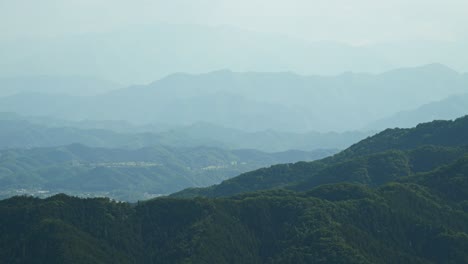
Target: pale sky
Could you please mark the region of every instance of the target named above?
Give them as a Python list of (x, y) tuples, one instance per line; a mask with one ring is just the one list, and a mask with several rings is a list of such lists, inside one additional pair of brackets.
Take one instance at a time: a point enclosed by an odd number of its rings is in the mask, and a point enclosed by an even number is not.
[(262, 32), (277, 33), (313, 41), (320, 40), (330, 40), (356, 44), (415, 41), (455, 41), (468, 38), (468, 0), (294, 0), (142, 0), (0, 0), (0, 39), (30, 36), (60, 35), (66, 33), (80, 33), (111, 30), (132, 25), (165, 23), (176, 24), (193, 24), (215, 26), (228, 26)]

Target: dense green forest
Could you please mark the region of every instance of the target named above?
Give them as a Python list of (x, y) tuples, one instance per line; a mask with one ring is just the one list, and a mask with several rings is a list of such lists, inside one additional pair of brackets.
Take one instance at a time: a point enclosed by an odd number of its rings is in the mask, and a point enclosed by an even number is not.
[(453, 164), (428, 173), (405, 178), (402, 182), (389, 183), (375, 189), (363, 185), (343, 183), (319, 186), (303, 192), (282, 190), (258, 192), (228, 198), (208, 199), (204, 198), (188, 199), (162, 198), (139, 203), (135, 205), (113, 202), (107, 199), (82, 199), (59, 195), (44, 200), (27, 197), (17, 197), (0, 201), (0, 237), (1, 245), (0, 258), (8, 263), (467, 263), (468, 231), (468, 158), (463, 158)]
[(126, 201), (133, 201), (146, 199), (159, 195), (165, 195), (188, 187), (201, 186), (208, 186), (238, 175), (243, 172), (278, 163), (292, 162), (302, 160), (314, 160), (330, 155), (334, 151), (320, 150), (312, 152), (292, 151), (273, 153), (266, 153), (254, 150), (227, 150), (210, 147), (179, 148), (162, 146), (149, 147), (138, 149), (122, 149), (92, 148), (78, 144), (73, 144), (68, 146), (44, 148), (0, 150), (0, 197), (8, 197), (20, 194), (30, 194), (38, 196), (49, 196), (53, 194), (62, 192), (80, 196), (104, 196)]
[(211, 197), (228, 196), (241, 193), (281, 187), (296, 189), (308, 188), (322, 184), (342, 182), (351, 182), (377, 186), (404, 176), (408, 176), (416, 173), (429, 171), (439, 166), (452, 162), (468, 153), (468, 115), (453, 121), (437, 121), (421, 124), (414, 128), (408, 129), (388, 129), (353, 145), (349, 148), (333, 156), (313, 162), (300, 162), (293, 164), (282, 164), (249, 172), (207, 188), (185, 190), (173, 195), (180, 197), (207, 196)]
[(189, 198), (163, 197), (133, 204), (118, 202), (105, 198), (80, 199), (61, 194), (49, 198), (15, 197), (0, 202), (0, 260), (4, 263), (457, 263), (468, 263), (468, 156), (467, 139), (468, 116), (454, 121), (437, 121), (406, 130), (388, 130), (365, 140), (334, 156), (318, 161), (274, 166), (241, 175), (212, 188), (186, 191), (189, 195), (224, 196), (217, 198)]

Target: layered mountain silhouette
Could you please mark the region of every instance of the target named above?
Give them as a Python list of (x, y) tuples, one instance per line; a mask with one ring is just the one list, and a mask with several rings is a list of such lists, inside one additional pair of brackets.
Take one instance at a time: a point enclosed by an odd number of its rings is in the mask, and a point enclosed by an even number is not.
[(140, 124), (156, 122), (177, 125), (189, 125), (199, 122), (204, 122), (247, 131), (272, 130), (294, 132), (315, 131), (324, 132), (360, 129), (371, 122), (384, 118), (401, 111), (407, 110), (466, 91), (468, 81), (465, 76), (439, 64), (434, 64), (421, 67), (400, 69), (376, 75), (348, 73), (332, 77), (302, 76), (289, 73), (237, 73), (229, 71), (221, 71), (198, 75), (176, 74), (148, 85), (131, 87), (92, 97), (77, 97), (41, 94), (19, 94), (8, 97), (0, 98), (0, 111), (15, 112), (26, 115), (42, 115), (75, 120), (91, 119), (106, 120), (124, 120)]
[(411, 110), (399, 112), (389, 117), (373, 122), (364, 129), (381, 129), (387, 127), (395, 127), (406, 128), (414, 126), (420, 122), (427, 122), (438, 119), (442, 120), (445, 119), (452, 119), (464, 115), (468, 112), (468, 94), (458, 94), (439, 101), (432, 102)]
[(12, 113), (0, 113), (0, 149), (13, 148), (26, 148), (59, 146), (78, 143), (93, 147), (120, 148), (134, 149), (159, 145), (178, 147), (187, 147), (208, 146), (231, 149), (254, 149), (269, 152), (278, 152), (290, 150), (297, 150), (310, 151), (320, 149), (343, 149), (373, 133), (369, 132), (320, 133), (316, 132), (293, 133), (270, 130), (254, 132), (248, 132), (207, 123), (198, 123), (187, 126), (175, 126), (156, 124), (136, 125), (122, 121), (106, 121), (87, 120), (76, 122), (44, 117), (32, 117), (22, 116)]
[(316, 74), (333, 75), (348, 71), (377, 73), (401, 66), (419, 65), (438, 61), (465, 71), (467, 58), (464, 52), (467, 43), (466, 38), (457, 41), (431, 42), (431, 41), (353, 46), (348, 44), (329, 41), (310, 42), (282, 35), (266, 34), (226, 27), (209, 27), (198, 25), (176, 25), (161, 24), (150, 26), (141, 26), (117, 29), (115, 31), (65, 35), (48, 37), (12, 40), (6, 39), (0, 43), (0, 55), (3, 60), (0, 71), (3, 76), (18, 76), (26, 72), (36, 75), (69, 75), (94, 76), (127, 84), (148, 82), (178, 71), (199, 73), (227, 67), (236, 71), (253, 71), (268, 72), (282, 70), (287, 70), (305, 74)]
[(18, 197), (0, 201), (0, 225), (3, 229), (0, 233), (0, 258), (10, 263), (84, 263), (274, 263), (465, 263), (468, 259), (466, 248), (468, 241), (468, 137), (468, 116), (452, 121), (438, 121), (419, 125), (411, 129), (389, 129), (362, 141), (334, 156), (316, 162), (278, 165), (244, 174), (220, 185), (198, 191), (198, 195), (225, 196), (217, 199), (205, 198), (186, 199), (160, 198), (134, 204), (120, 203), (105, 199), (80, 199), (60, 194), (46, 199)]
[(250, 172), (244, 174), (207, 188), (185, 190), (173, 195), (182, 197), (203, 196), (213, 197), (234, 195), (240, 193), (277, 188), (306, 189), (321, 185), (342, 182), (351, 182), (376, 186), (405, 177), (435, 169), (439, 166), (450, 163), (466, 155), (466, 147), (468, 143), (468, 115), (453, 121), (437, 121), (421, 124), (414, 128), (408, 129), (388, 129), (374, 136), (370, 137), (331, 157), (311, 163), (301, 162), (294, 164), (275, 165), (270, 168), (265, 168)]
[[(70, 75), (97, 76), (101, 78), (129, 84), (146, 82), (161, 78), (171, 73), (180, 71), (198, 73), (227, 67), (237, 71), (264, 71), (268, 72), (286, 69), (307, 74), (313, 73), (332, 74), (353, 70), (358, 71), (383, 71), (394, 66), (381, 56), (383, 55), (367, 49), (336, 42), (308, 42), (303, 40), (224, 27), (212, 27), (189, 25), (174, 25), (163, 24), (150, 27), (142, 26), (116, 30), (112, 32), (103, 32), (67, 35), (53, 37), (33, 38), (28, 41), (20, 40), (7, 40), (0, 42), (0, 54), (4, 62), (0, 67), (1, 75), (16, 76), (27, 72), (37, 75)], [(394, 65), (407, 65), (399, 63)]]

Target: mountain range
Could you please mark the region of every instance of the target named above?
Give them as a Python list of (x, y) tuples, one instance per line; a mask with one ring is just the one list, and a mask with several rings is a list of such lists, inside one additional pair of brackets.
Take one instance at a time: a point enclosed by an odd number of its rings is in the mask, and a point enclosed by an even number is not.
[(229, 68), (235, 71), (255, 71), (259, 72), (292, 71), (306, 75), (313, 74), (334, 75), (349, 71), (380, 73), (397, 67), (420, 65), (438, 61), (462, 71), (468, 71), (464, 49), (467, 44), (466, 38), (453, 41), (440, 42), (426, 40), (422, 42), (409, 41), (400, 43), (382, 43), (363, 45), (354, 45), (330, 41), (309, 41), (288, 36), (262, 33), (228, 27), (210, 27), (199, 25), (174, 25), (162, 24), (150, 26), (141, 25), (107, 31), (82, 34), (77, 33), (54, 36), (33, 37), (17, 39), (3, 39), (0, 45), (0, 69), (1, 77), (22, 75), (26, 72), (35, 75), (51, 75), (68, 76), (72, 75), (91, 76), (124, 84), (144, 83), (161, 78), (174, 72), (202, 73), (216, 69)]
[(376, 75), (349, 73), (331, 77), (315, 76), (303, 76), (290, 73), (237, 73), (229, 71), (220, 71), (199, 75), (175, 74), (150, 84), (130, 87), (95, 96), (79, 97), (54, 94), (23, 93), (7, 97), (0, 98), (0, 111), (17, 113), (25, 115), (39, 115), (80, 121), (88, 119), (107, 120), (123, 120), (139, 124), (160, 123), (185, 126), (200, 122), (206, 122), (221, 126), (252, 132), (271, 129), (276, 131), (297, 132), (315, 131), (320, 132), (358, 130), (376, 121), (402, 111), (407, 111), (431, 102), (441, 100), (453, 95), (467, 92), (468, 77), (439, 64), (432, 64), (420, 67), (399, 69)]
[(240, 71), (271, 71), (287, 69), (303, 73), (335, 74), (349, 70), (364, 71), (384, 70), (393, 66), (374, 51), (337, 42), (310, 42), (285, 36), (280, 36), (224, 27), (211, 27), (191, 25), (175, 25), (161, 24), (150, 27), (144, 26), (118, 29), (114, 31), (67, 35), (49, 37), (22, 39), (6, 39), (0, 43), (0, 55), (3, 59), (0, 68), (1, 75), (14, 76), (27, 72), (37, 75), (71, 75), (96, 76), (100, 78), (128, 84), (146, 82), (160, 78), (171, 73), (181, 71), (195, 73), (205, 72), (226, 67)]
[(213, 187), (199, 190), (197, 195), (217, 196), (222, 198), (194, 198), (186, 199), (162, 197), (135, 204), (122, 203), (103, 198), (81, 199), (60, 194), (46, 199), (27, 197), (15, 197), (0, 201), (0, 242), (0, 259), (10, 263), (163, 263), (445, 263), (466, 263), (468, 259), (466, 250), (468, 243), (468, 116), (452, 121), (437, 121), (419, 125), (410, 129), (388, 129), (358, 143), (338, 154), (318, 161), (278, 165), (244, 174)]
[(468, 115), (453, 121), (435, 121), (428, 123), (420, 124), (414, 128), (408, 129), (388, 129), (371, 137), (365, 139), (353, 145), (347, 149), (331, 157), (309, 163), (301, 162), (294, 164), (275, 165), (270, 168), (264, 168), (244, 174), (207, 188), (185, 190), (173, 195), (177, 197), (208, 196), (209, 197), (228, 196), (242, 193), (282, 187), (281, 188), (303, 189), (326, 184), (349, 182), (376, 186), (408, 176), (433, 170), (440, 166), (453, 162), (467, 154), (468, 136)]
[(106, 1), (0, 1), (0, 46), (0, 264), (139, 264), (251, 264), (468, 264), (468, 51), (468, 36), (461, 25), (468, 5), (456, 0), (437, 4), (420, 1), (352, 2), (326, 1), (268, 1)]
[(319, 149), (342, 149), (346, 148), (355, 142), (373, 134), (373, 132), (368, 132), (320, 133), (316, 132), (298, 133), (281, 132), (272, 130), (253, 132), (248, 132), (207, 123), (198, 123), (188, 126), (176, 126), (152, 124), (138, 126), (124, 121), (106, 121), (88, 120), (76, 122), (45, 117), (34, 117), (22, 116), (12, 113), (0, 113), (0, 149), (17, 148), (51, 147), (79, 143), (92, 147), (121, 148), (134, 149), (159, 145), (178, 147), (189, 147), (208, 146), (231, 149), (254, 149), (267, 152), (278, 152), (292, 150), (312, 151)]
[(442, 100), (428, 103), (421, 106), (415, 109), (399, 112), (389, 117), (373, 122), (363, 129), (369, 130), (371, 129), (378, 130), (390, 127), (410, 128), (421, 122), (429, 122), (433, 120), (446, 120), (455, 118), (466, 114), (468, 110), (468, 94), (464, 93), (451, 96)]

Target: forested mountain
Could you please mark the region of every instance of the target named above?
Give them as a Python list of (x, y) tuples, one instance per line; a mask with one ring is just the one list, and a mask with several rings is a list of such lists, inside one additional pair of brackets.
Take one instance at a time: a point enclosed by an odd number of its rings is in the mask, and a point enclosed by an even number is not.
[(13, 112), (26, 115), (42, 115), (75, 120), (91, 119), (106, 120), (124, 120), (141, 124), (156, 122), (184, 126), (202, 122), (253, 132), (270, 129), (278, 131), (300, 132), (311, 131), (327, 132), (332, 131), (346, 131), (360, 129), (372, 122), (388, 116), (457, 94), (467, 92), (468, 78), (438, 63), (414, 68), (405, 68), (374, 75), (370, 74), (348, 73), (335, 76), (303, 76), (290, 73), (239, 73), (226, 70), (197, 75), (183, 74), (174, 74), (148, 85), (132, 86), (97, 96), (79, 97), (61, 95), (35, 94), (21, 94), (0, 98), (0, 111)]
[(0, 149), (13, 148), (26, 148), (59, 146), (78, 143), (93, 147), (120, 148), (127, 148), (134, 149), (158, 145), (162, 145), (178, 147), (187, 147), (208, 146), (232, 149), (254, 149), (269, 152), (279, 152), (293, 149), (297, 150), (310, 151), (320, 149), (343, 149), (373, 133), (367, 132), (320, 133), (316, 132), (298, 133), (292, 133), (269, 130), (268, 131), (248, 132), (219, 126), (207, 123), (198, 123), (188, 126), (170, 126), (155, 124), (139, 126), (119, 121), (87, 121), (75, 122), (43, 117), (25, 117), (10, 113), (0, 113)]
[[(468, 259), (466, 250), (468, 243), (468, 116), (452, 121), (436, 121), (420, 125), (411, 129), (389, 129), (362, 141), (334, 156), (317, 161), (274, 166), (247, 173), (208, 189), (188, 190), (177, 195), (225, 196), (222, 198), (196, 198), (186, 199), (163, 197), (133, 204), (117, 202), (103, 198), (83, 199), (70, 197), (62, 194), (45, 199), (26, 197), (16, 197), (0, 201), (0, 259), (9, 263), (300, 263), (466, 263)], [(110, 160), (104, 149), (91, 149), (75, 145), (66, 148), (13, 151), (4, 152), (1, 157), (21, 163), (36, 161), (46, 165), (51, 157), (65, 161), (81, 158), (80, 164), (85, 164), (91, 160), (104, 164)], [(114, 150), (112, 162), (127, 161), (128, 151)], [(147, 149), (136, 151), (142, 154), (130, 156), (151, 157), (163, 150)], [(247, 152), (249, 161), (263, 155)], [(188, 156), (200, 162), (194, 149)], [(101, 172), (98, 177), (109, 175)]]
[[(18, 197), (0, 201), (0, 259), (11, 263), (260, 263), (466, 263), (468, 259), (468, 160), (466, 156), (447, 166), (425, 173), (401, 178), (400, 182), (387, 183), (377, 188), (371, 188), (364, 185), (345, 183), (323, 185), (301, 192), (282, 190), (257, 192), (229, 198), (213, 199), (200, 198), (194, 199), (161, 198), (133, 205), (114, 202), (107, 199), (81, 199), (58, 195), (44, 200), (26, 197)], [(421, 151), (418, 157), (424, 160), (425, 152)]]
[(200, 189), (189, 189), (173, 195), (178, 196), (227, 196), (247, 192), (282, 187), (301, 189), (301, 186), (311, 187), (323, 184), (341, 182), (353, 182), (377, 186), (404, 176), (409, 176), (419, 172), (429, 171), (441, 165), (450, 163), (466, 154), (466, 146), (468, 146), (468, 115), (453, 121), (436, 121), (422, 124), (410, 129), (388, 129), (374, 136), (370, 137), (331, 157), (310, 163), (302, 162), (291, 164), (278, 165), (253, 171), (225, 181), (218, 185)]
[(0, 197), (4, 198), (10, 196), (20, 194), (28, 194), (46, 196), (59, 192), (63, 192), (80, 196), (105, 196), (121, 200), (133, 201), (140, 200), (177, 191), (188, 187), (205, 186), (214, 184), (244, 172), (278, 163), (293, 162), (301, 160), (312, 160), (319, 159), (334, 153), (334, 151), (318, 150), (313, 152), (291, 151), (275, 153), (266, 153), (254, 150), (225, 150), (217, 148), (203, 147), (185, 148), (165, 147), (161, 146), (138, 149), (120, 149), (92, 148), (77, 144), (60, 147), (25, 149), (14, 149), (0, 150)]

